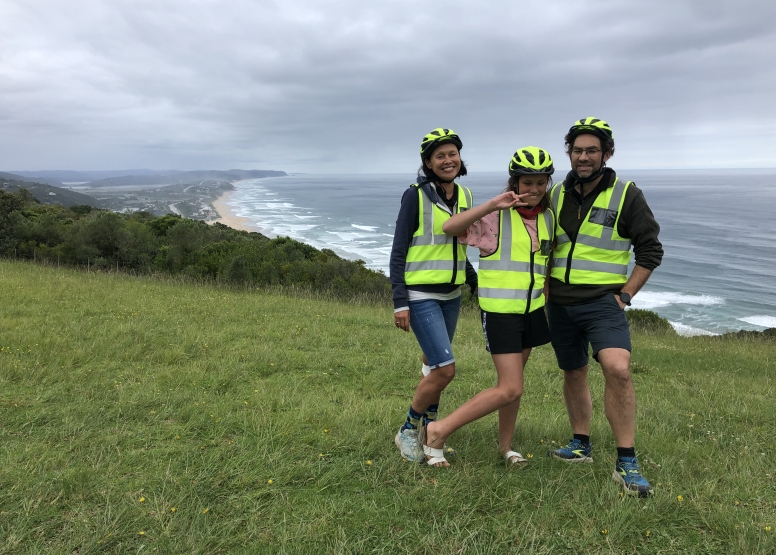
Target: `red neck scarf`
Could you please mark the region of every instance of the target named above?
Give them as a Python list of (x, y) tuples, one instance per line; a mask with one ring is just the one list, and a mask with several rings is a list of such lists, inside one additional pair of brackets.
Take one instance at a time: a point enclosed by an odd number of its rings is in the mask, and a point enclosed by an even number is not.
[(538, 214), (542, 212), (542, 208), (540, 204), (538, 204), (532, 208), (526, 207), (515, 207), (515, 209), (523, 218), (532, 219), (539, 215)]

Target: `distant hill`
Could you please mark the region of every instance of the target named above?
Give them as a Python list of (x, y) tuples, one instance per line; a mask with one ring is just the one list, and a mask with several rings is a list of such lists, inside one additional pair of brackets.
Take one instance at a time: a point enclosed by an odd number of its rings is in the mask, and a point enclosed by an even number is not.
[(8, 172), (0, 172), (0, 177), (4, 179), (47, 184), (57, 187), (62, 187), (64, 183), (78, 182), (85, 183), (92, 187), (107, 187), (129, 185), (142, 185), (154, 186), (176, 184), (189, 184), (197, 181), (208, 180), (235, 181), (245, 179), (287, 176), (286, 172), (270, 170), (253, 170), (231, 169), (226, 171), (216, 170), (198, 170), (192, 171), (135, 169), (128, 170), (85, 171), (53, 170)]
[(104, 208), (103, 203), (96, 199), (90, 196), (63, 188), (41, 183), (5, 178), (10, 174), (0, 173), (0, 189), (10, 192), (15, 192), (22, 188), (27, 190), (39, 203), (70, 207), (80, 205), (86, 205), (99, 208)]
[(203, 170), (179, 172), (169, 172), (152, 175), (132, 175), (112, 177), (88, 182), (86, 186), (98, 188), (133, 185), (154, 186), (176, 184), (190, 184), (198, 181), (209, 180), (236, 181), (246, 179), (287, 176), (286, 172), (267, 170), (246, 170), (234, 169), (229, 171), (209, 170)]
[(45, 184), (57, 187), (62, 187), (63, 185), (61, 182), (55, 179), (44, 177), (35, 178), (29, 177), (19, 174), (0, 172), (0, 180), (8, 181), (13, 180), (23, 182), (28, 182), (32, 183)]
[(9, 172), (29, 179), (40, 180), (40, 178), (47, 179), (56, 180), (62, 183), (77, 182), (86, 182), (115, 177), (120, 177), (132, 175), (138, 176), (168, 174), (177, 173), (177, 170), (130, 169), (128, 170), (84, 171), (58, 170), (24, 171), (14, 171)]

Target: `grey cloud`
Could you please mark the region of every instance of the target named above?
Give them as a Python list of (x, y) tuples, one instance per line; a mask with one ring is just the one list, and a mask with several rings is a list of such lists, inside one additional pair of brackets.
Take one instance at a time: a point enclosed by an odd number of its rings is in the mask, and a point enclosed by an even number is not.
[(465, 158), (473, 169), (500, 169), (517, 146), (537, 143), (561, 158), (563, 133), (574, 120), (587, 114), (603, 117), (613, 125), (618, 143), (615, 167), (775, 166), (776, 112), (771, 99), (775, 83), (776, 36), (772, 29), (776, 8), (765, 2), (667, 1), (636, 3), (624, 0), (533, 2), (398, 2), (370, 5), (353, 1), (294, 2), (84, 1), (74, 6), (36, 0), (0, 3), (0, 16), (12, 31), (0, 40), (0, 169), (143, 167), (262, 167), (295, 171), (410, 171), (416, 166), (417, 144), (424, 133), (440, 125), (455, 128), (465, 140)]

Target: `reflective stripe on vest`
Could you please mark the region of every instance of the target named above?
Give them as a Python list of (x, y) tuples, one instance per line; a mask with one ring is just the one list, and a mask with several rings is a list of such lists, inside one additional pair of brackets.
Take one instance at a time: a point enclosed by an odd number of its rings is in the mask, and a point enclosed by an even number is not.
[[(407, 252), (405, 267), (405, 283), (409, 285), (432, 284), (464, 284), (466, 275), (466, 246), (459, 243), (456, 237), (445, 234), (442, 230), (443, 223), (452, 216), (448, 207), (441, 200), (436, 204), (425, 194), (420, 186), (413, 184), (418, 190), (420, 207), (418, 228), (414, 234)], [(469, 189), (456, 184), (457, 201), (455, 207), (456, 213), (469, 209), (473, 203), (473, 196)]]
[[(556, 226), (557, 240), (551, 273), (552, 277), (571, 284), (617, 284), (626, 283), (631, 244), (630, 240), (619, 236), (617, 228), (626, 192), (631, 183), (616, 178), (613, 186), (599, 193), (580, 227), (575, 241), (571, 242), (567, 234), (560, 228), (559, 217)], [(564, 182), (554, 186), (550, 196), (555, 213), (559, 215), (565, 198)]]
[[(493, 254), (480, 258), (478, 277), (478, 290), (480, 307), (483, 311), (501, 313), (526, 313), (542, 307), (546, 303), (543, 292), (549, 254), (540, 250), (532, 254), (531, 239), (522, 219), (516, 211), (510, 209), (500, 211), (499, 224), (499, 246)], [(544, 210), (537, 219), (537, 238), (540, 244), (550, 245), (554, 232), (554, 218), (551, 210)]]

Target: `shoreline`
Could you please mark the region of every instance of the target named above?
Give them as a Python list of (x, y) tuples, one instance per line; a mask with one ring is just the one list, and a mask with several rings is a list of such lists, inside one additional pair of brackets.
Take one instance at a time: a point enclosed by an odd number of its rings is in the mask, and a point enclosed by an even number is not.
[(213, 207), (220, 217), (205, 222), (209, 225), (216, 223), (221, 223), (234, 229), (251, 232), (258, 232), (266, 235), (262, 227), (253, 223), (250, 219), (233, 214), (232, 210), (227, 204), (228, 200), (235, 191), (227, 191), (212, 202)]

